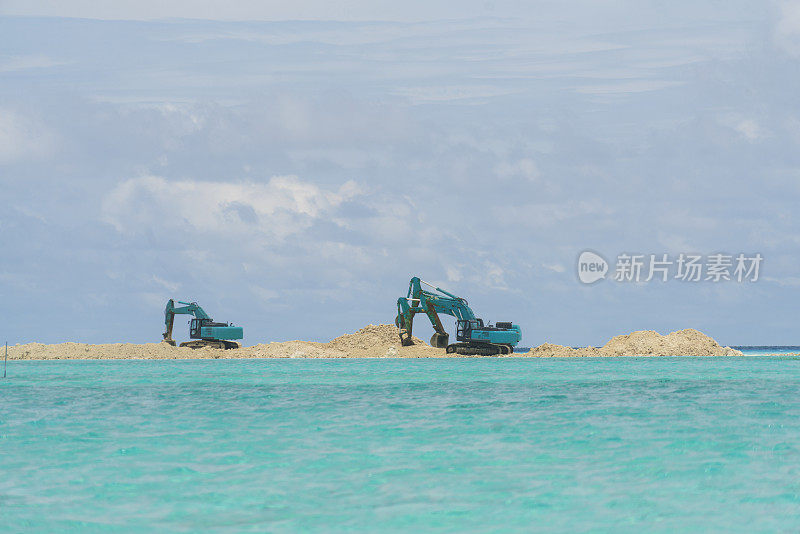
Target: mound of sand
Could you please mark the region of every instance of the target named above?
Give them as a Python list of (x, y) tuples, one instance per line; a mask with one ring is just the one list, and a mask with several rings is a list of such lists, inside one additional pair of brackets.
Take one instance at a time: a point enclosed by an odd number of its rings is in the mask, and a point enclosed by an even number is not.
[(741, 351), (719, 345), (715, 340), (694, 329), (684, 329), (664, 336), (654, 331), (637, 331), (630, 334), (616, 336), (601, 348), (589, 347), (575, 349), (568, 347), (546, 343), (532, 349), (523, 356), (542, 357), (588, 357), (640, 356), (739, 356), (743, 355)]
[(203, 359), (226, 358), (335, 358), (358, 357), (445, 357), (444, 350), (434, 348), (414, 337), (415, 345), (404, 347), (400, 345), (397, 329), (394, 325), (369, 325), (353, 333), (340, 336), (327, 343), (301, 341), (275, 342), (228, 350), (206, 348), (196, 349), (174, 347), (165, 343), (132, 344), (128, 343), (106, 344), (63, 343), (49, 345), (38, 343), (9, 346), (9, 359), (28, 359), (39, 360), (62, 359)]
[(327, 343), (308, 342), (304, 341), (278, 342), (257, 345), (240, 349), (236, 351), (227, 351), (241, 353), (237, 357), (264, 357), (327, 358), (366, 357), (429, 357), (444, 356), (442, 349), (435, 349), (417, 338), (413, 338), (415, 345), (404, 347), (400, 345), (397, 328), (393, 325), (382, 325), (369, 325), (353, 333), (340, 336)]
[(67, 342), (66, 343), (52, 344), (31, 343), (13, 346), (9, 346), (9, 359), (124, 359), (169, 359), (192, 358), (215, 358), (215, 352), (223, 352), (212, 349), (201, 349), (177, 348), (165, 343), (132, 344), (128, 343), (104, 344), (90, 344)]
[[(354, 333), (340, 336), (326, 343), (302, 341), (274, 342), (231, 350), (179, 348), (163, 343), (131, 344), (127, 343), (101, 344), (64, 343), (49, 345), (33, 343), (9, 347), (9, 359), (203, 359), (226, 358), (331, 358), (364, 357), (403, 357), (418, 358), (459, 356), (446, 354), (444, 349), (436, 349), (415, 337), (413, 346), (401, 347), (396, 326), (384, 325), (367, 325)], [(696, 330), (686, 329), (663, 336), (653, 331), (641, 331), (615, 337), (601, 348), (589, 347), (577, 349), (546, 343), (532, 349), (528, 353), (513, 355), (519, 357), (649, 356), (718, 356), (743, 355), (740, 351), (720, 346), (716, 341)]]
[[(347, 352), (373, 351), (376, 347), (383, 348), (387, 348), (391, 346), (400, 347), (397, 327), (390, 325), (370, 325), (363, 328), (352, 334), (346, 334), (333, 339), (328, 344), (330, 347)], [(425, 344), (419, 339), (415, 337), (413, 339), (415, 345)]]

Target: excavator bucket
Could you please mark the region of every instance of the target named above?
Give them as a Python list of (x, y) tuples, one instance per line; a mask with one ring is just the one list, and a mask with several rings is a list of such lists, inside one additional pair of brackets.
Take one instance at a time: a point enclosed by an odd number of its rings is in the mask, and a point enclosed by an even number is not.
[(434, 333), (431, 339), (430, 343), (432, 347), (439, 348), (446, 348), (449, 343), (449, 334), (445, 333)]
[[(414, 344), (412, 338), (410, 324), (406, 324), (406, 321), (403, 315), (402, 310), (398, 304), (398, 314), (395, 319), (395, 324), (398, 328), (398, 331), (402, 347), (403, 346), (410, 346)], [(411, 314), (411, 319), (408, 321), (413, 321), (413, 314)]]

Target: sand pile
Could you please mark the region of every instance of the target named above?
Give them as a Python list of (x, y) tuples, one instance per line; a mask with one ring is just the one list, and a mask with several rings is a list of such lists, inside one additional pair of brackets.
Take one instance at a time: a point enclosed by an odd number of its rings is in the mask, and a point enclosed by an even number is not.
[(523, 356), (545, 357), (584, 357), (645, 356), (739, 356), (743, 355), (741, 351), (719, 345), (715, 340), (694, 329), (684, 329), (664, 336), (654, 331), (637, 331), (630, 334), (616, 336), (601, 348), (589, 347), (577, 349), (546, 343), (532, 349)]
[(49, 345), (38, 343), (33, 343), (9, 346), (9, 359), (131, 359), (135, 358), (144, 359), (208, 358), (216, 358), (215, 353), (220, 351), (212, 349), (199, 349), (179, 348), (163, 343), (132, 344), (128, 343), (104, 344), (88, 344), (67, 342)]
[[(389, 325), (369, 325), (352, 334), (346, 334), (338, 337), (329, 342), (328, 345), (339, 350), (350, 352), (354, 351), (358, 352), (372, 350), (376, 347), (385, 348), (392, 346), (399, 346), (399, 339), (397, 327)], [(413, 338), (415, 345), (424, 343), (417, 338)]]
[(378, 351), (382, 356), (396, 357), (429, 357), (444, 356), (444, 350), (434, 348), (418, 338), (412, 336), (415, 345), (403, 347), (400, 343), (397, 327), (393, 325), (369, 325), (352, 334), (346, 334), (333, 339), (328, 345), (349, 355), (364, 356), (374, 355)]
[(128, 343), (106, 344), (63, 343), (49, 345), (38, 343), (9, 346), (9, 359), (31, 359), (38, 360), (61, 359), (203, 359), (226, 358), (335, 358), (358, 357), (428, 357), (445, 356), (444, 349), (435, 349), (415, 337), (415, 345), (406, 347), (400, 345), (397, 329), (394, 325), (369, 325), (354, 333), (340, 336), (327, 343), (300, 341), (276, 342), (251, 346), (232, 350), (179, 348), (163, 343), (132, 344)]
[[(8, 347), (8, 359), (13, 360), (86, 360), (144, 358), (154, 360), (172, 358), (181, 358), (181, 354), (192, 349), (179, 349), (163, 343), (146, 343), (139, 345), (131, 343), (113, 343), (98, 345), (92, 345), (84, 343), (58, 343), (54, 345), (46, 345), (42, 343), (27, 343)], [(199, 354), (195, 357), (201, 358), (205, 355)]]
[(406, 347), (400, 345), (397, 328), (393, 325), (369, 325), (352, 334), (346, 334), (338, 337), (327, 343), (307, 342), (303, 341), (277, 342), (257, 345), (229, 352), (240, 352), (239, 357), (280, 357), (335, 358), (358, 357), (427, 357), (444, 356), (443, 350), (433, 348), (417, 338), (414, 338), (415, 345)]
[[(369, 325), (353, 333), (340, 336), (326, 343), (302, 341), (276, 342), (251, 346), (233, 350), (177, 348), (164, 343), (131, 344), (125, 343), (95, 345), (78, 343), (65, 343), (49, 345), (33, 343), (9, 347), (9, 359), (202, 359), (225, 358), (336, 358), (359, 357), (407, 357), (414, 358), (437, 357), (450, 357), (443, 349), (436, 349), (416, 338), (414, 345), (406, 347), (400, 345), (396, 327), (392, 325)], [(653, 331), (641, 331), (615, 337), (601, 348), (589, 347), (577, 349), (546, 343), (516, 356), (539, 357), (622, 356), (711, 356), (742, 355), (740, 351), (720, 346), (716, 341), (696, 330), (686, 329), (663, 336)]]

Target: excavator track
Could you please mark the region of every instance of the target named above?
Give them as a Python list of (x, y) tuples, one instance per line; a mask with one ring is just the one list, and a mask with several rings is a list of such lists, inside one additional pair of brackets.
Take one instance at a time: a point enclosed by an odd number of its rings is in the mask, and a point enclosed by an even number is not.
[(450, 354), (456, 354), (474, 356), (494, 356), (509, 355), (513, 353), (513, 348), (508, 345), (494, 344), (455, 343), (447, 346), (446, 352)]
[(194, 349), (206, 348), (229, 349), (234, 349), (239, 348), (239, 344), (232, 341), (221, 340), (217, 341), (205, 340), (195, 340), (193, 341), (183, 342), (178, 346), (182, 347), (186, 347)]

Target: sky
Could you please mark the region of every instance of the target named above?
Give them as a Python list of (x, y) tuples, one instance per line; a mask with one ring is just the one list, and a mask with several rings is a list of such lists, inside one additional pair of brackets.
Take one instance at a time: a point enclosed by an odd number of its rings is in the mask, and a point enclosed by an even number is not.
[[(800, 2), (730, 1), (586, 1), (344, 2), (32, 1), (0, 0), (0, 338), (13, 342), (159, 342), (166, 299), (198, 301), (214, 319), (245, 326), (245, 344), (296, 339), (324, 341), (371, 323), (390, 323), (413, 275), (463, 296), (484, 320), (516, 322), (523, 328), (523, 344), (603, 345), (611, 336), (636, 330), (698, 329), (726, 344), (799, 344), (800, 246)], [(620, 254), (762, 254), (758, 281), (660, 281), (580, 283), (576, 258), (587, 249), (601, 254), (613, 270)], [(415, 333), (426, 340), (433, 331), (420, 316)], [(189, 335), (178, 320), (176, 340)]]

